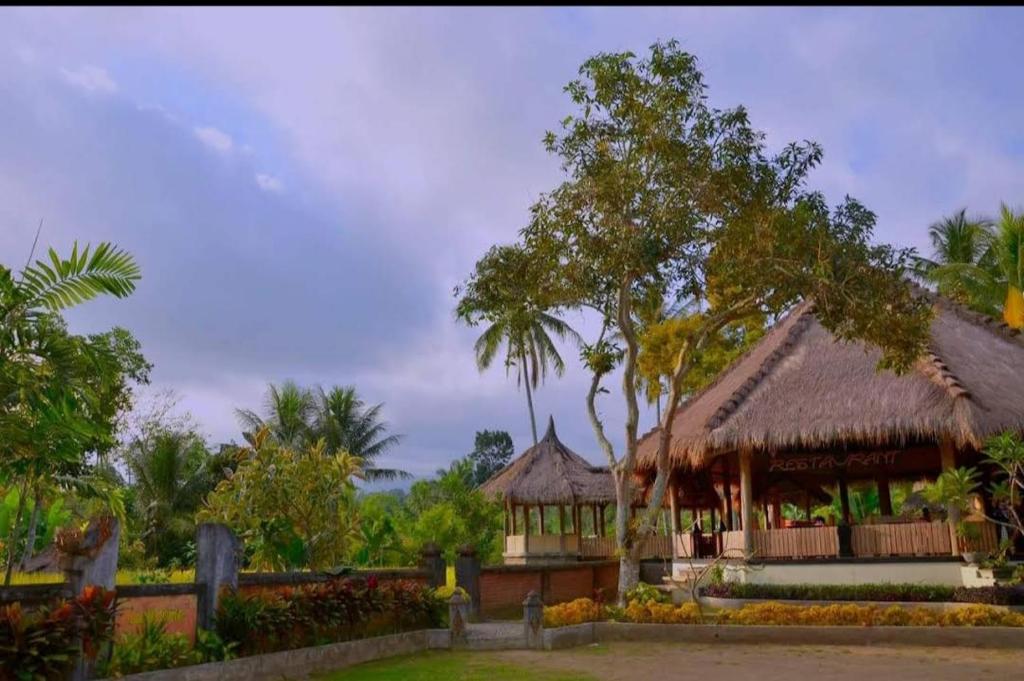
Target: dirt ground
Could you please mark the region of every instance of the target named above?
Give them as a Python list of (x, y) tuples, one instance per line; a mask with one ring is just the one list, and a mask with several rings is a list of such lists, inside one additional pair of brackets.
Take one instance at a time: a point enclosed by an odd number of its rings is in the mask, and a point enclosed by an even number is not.
[(512, 651), (494, 654), (496, 658), (530, 668), (540, 668), (585, 674), (603, 681), (632, 681), (636, 679), (723, 681), (754, 679), (758, 681), (885, 681), (892, 678), (901, 681), (959, 681), (993, 675), (989, 678), (1024, 678), (1024, 651), (992, 650), (964, 648), (855, 647), (612, 643), (541, 654), (525, 651)]

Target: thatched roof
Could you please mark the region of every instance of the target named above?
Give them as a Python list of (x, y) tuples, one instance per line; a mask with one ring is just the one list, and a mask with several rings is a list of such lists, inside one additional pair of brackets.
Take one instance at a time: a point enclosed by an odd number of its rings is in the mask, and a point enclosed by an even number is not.
[(552, 417), (542, 440), (526, 451), (482, 485), (481, 490), (490, 498), (502, 497), (514, 504), (562, 505), (586, 503), (609, 503), (615, 500), (614, 481), (608, 469), (593, 466), (558, 440)]
[[(921, 291), (933, 301), (935, 310), (928, 353), (904, 376), (876, 369), (880, 351), (863, 343), (844, 343), (836, 340), (816, 319), (813, 303), (803, 302), (706, 388), (678, 409), (674, 417), (671, 457), (674, 462), (700, 466), (713, 455), (746, 447), (771, 452), (806, 448), (903, 446), (912, 442), (937, 442), (947, 437), (959, 446), (980, 447), (987, 437), (1007, 429), (1024, 430), (1024, 337), (1017, 331), (941, 297)], [(656, 429), (644, 436), (638, 448), (641, 465), (653, 466), (657, 447)]]

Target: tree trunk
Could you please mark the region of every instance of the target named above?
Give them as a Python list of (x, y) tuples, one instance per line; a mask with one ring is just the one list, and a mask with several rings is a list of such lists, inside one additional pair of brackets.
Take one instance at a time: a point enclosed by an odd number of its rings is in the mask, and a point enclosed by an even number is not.
[(40, 517), (42, 502), (42, 493), (41, 486), (37, 485), (34, 493), (32, 514), (30, 518), (26, 539), (25, 547), (20, 562), (19, 569), (24, 571), (29, 560), (33, 557), (39, 518)]
[(530, 382), (531, 378), (528, 368), (526, 356), (522, 352), (520, 360), (522, 363), (522, 368), (531, 425), (534, 446), (538, 443), (536, 423)]
[(4, 586), (10, 586), (11, 579), (15, 560), (15, 552), (17, 540), (17, 534), (24, 510), (27, 492), (27, 477), (22, 487), (17, 510), (15, 518), (10, 530), (7, 544), (8, 548), (8, 556), (4, 581)]
[(626, 603), (626, 593), (636, 587), (639, 582), (639, 561), (635, 550), (636, 540), (635, 532), (631, 532), (629, 526), (631, 515), (632, 489), (632, 482), (627, 472), (615, 472), (616, 495), (617, 501), (615, 522), (616, 542), (620, 552), (620, 561), (617, 600), (620, 606), (624, 607)]

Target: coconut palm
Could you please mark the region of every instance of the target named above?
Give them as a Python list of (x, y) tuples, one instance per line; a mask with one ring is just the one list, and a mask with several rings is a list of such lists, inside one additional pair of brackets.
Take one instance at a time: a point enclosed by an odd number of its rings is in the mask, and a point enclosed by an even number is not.
[(310, 426), (316, 414), (316, 400), (311, 390), (298, 386), (294, 381), (286, 381), (279, 386), (269, 383), (264, 403), (265, 418), (252, 410), (240, 409), (236, 410), (237, 417), (247, 433), (254, 433), (266, 426), (272, 438), (282, 445), (296, 447), (310, 441)]
[(552, 338), (552, 334), (562, 340), (571, 339), (580, 344), (581, 339), (578, 333), (562, 320), (546, 312), (521, 307), (498, 317), (481, 335), (474, 345), (479, 371), (489, 368), (503, 347), (505, 351), (505, 366), (508, 373), (514, 366), (517, 374), (517, 384), (525, 387), (534, 445), (538, 440), (532, 393), (545, 378), (549, 369), (553, 369), (558, 377), (564, 373), (565, 365)]
[(1003, 307), (1003, 319), (1010, 327), (1019, 329), (1024, 328), (1024, 255), (1024, 212), (1011, 210), (1007, 205), (1002, 203), (993, 246), (994, 257), (1006, 289)]
[(399, 444), (402, 436), (397, 434), (388, 434), (388, 424), (381, 420), (382, 404), (368, 406), (360, 399), (353, 386), (335, 387), (328, 392), (318, 387), (314, 399), (313, 416), (309, 430), (311, 439), (323, 439), (329, 452), (343, 450), (363, 460), (363, 474), (368, 481), (387, 480), (410, 477), (408, 473), (394, 469), (380, 468), (373, 465), (375, 460)]
[(996, 260), (993, 249), (994, 237), (991, 220), (979, 217), (967, 218), (965, 208), (933, 224), (928, 230), (933, 249), (932, 259), (917, 258), (917, 274), (926, 281), (933, 283), (941, 294), (988, 314), (997, 315), (1001, 300)]

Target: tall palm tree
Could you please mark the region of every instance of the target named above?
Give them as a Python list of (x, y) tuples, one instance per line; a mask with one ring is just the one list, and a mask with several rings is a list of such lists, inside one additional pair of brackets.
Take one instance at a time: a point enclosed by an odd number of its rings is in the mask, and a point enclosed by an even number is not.
[(933, 224), (928, 230), (933, 249), (932, 259), (917, 258), (917, 274), (925, 280), (935, 284), (940, 293), (987, 314), (996, 315), (1000, 307), (1001, 289), (997, 280), (997, 265), (993, 252), (994, 238), (991, 220), (977, 217), (967, 218), (965, 208)]
[(1024, 329), (1024, 273), (1024, 211), (1013, 211), (1005, 204), (1001, 204), (1000, 217), (994, 242), (995, 259), (1006, 287), (1005, 300), (1003, 307), (1003, 319), (1011, 328)]
[(235, 410), (240, 422), (247, 433), (255, 433), (265, 426), (269, 430), (272, 437), (280, 444), (293, 447), (299, 447), (310, 441), (311, 424), (316, 414), (317, 408), (315, 397), (311, 390), (298, 386), (294, 381), (285, 381), (280, 387), (273, 384), (269, 384), (264, 403), (265, 418), (251, 410), (241, 409)]
[(546, 376), (550, 367), (559, 377), (564, 373), (565, 365), (552, 338), (552, 333), (561, 340), (571, 339), (580, 344), (581, 339), (578, 333), (562, 320), (544, 311), (520, 308), (501, 316), (488, 327), (477, 340), (474, 346), (478, 368), (482, 371), (490, 367), (504, 345), (506, 371), (516, 368), (518, 385), (524, 385), (525, 389), (534, 444), (538, 442), (532, 392)]
[(368, 406), (361, 400), (352, 386), (341, 387), (335, 386), (326, 392), (318, 386), (314, 401), (313, 416), (309, 431), (312, 439), (324, 439), (328, 451), (344, 450), (362, 459), (364, 476), (368, 481), (387, 480), (410, 477), (408, 473), (394, 469), (379, 468), (373, 465), (374, 460), (400, 444), (402, 436), (397, 434), (387, 434), (388, 424), (381, 420), (382, 404)]

